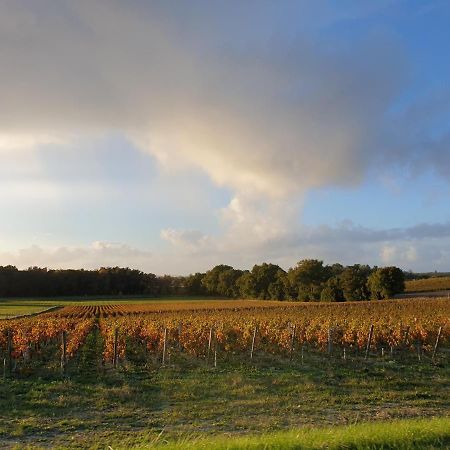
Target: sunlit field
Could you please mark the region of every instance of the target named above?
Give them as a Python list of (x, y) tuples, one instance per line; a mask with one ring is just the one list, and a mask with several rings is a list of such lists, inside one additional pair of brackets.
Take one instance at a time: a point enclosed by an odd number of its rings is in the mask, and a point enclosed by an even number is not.
[(0, 413), (0, 435), (4, 448), (25, 446), (79, 448), (262, 448), (263, 443), (269, 443), (271, 448), (444, 448), (449, 444), (450, 384), (449, 320), (450, 302), (446, 299), (422, 299), (334, 304), (233, 300), (147, 301), (103, 299), (80, 303), (73, 300), (61, 301), (63, 308), (26, 318), (0, 321), (1, 358), (5, 360), (4, 376), (0, 382), (0, 397), (5, 406)]
[(405, 282), (405, 292), (422, 292), (433, 291), (450, 290), (450, 277), (432, 277), (430, 278), (413, 280), (409, 280)]
[[(148, 297), (115, 297), (111, 296), (99, 297), (81, 297), (38, 298), (8, 298), (0, 300), (0, 319), (5, 318), (11, 318), (15, 316), (37, 313), (58, 306), (62, 307), (72, 305), (98, 305), (139, 303), (140, 304), (180, 304), (198, 302), (203, 302), (205, 298), (189, 297), (184, 298), (176, 297), (158, 298)], [(221, 299), (207, 299), (208, 303), (212, 305), (227, 302), (233, 302), (233, 300)]]

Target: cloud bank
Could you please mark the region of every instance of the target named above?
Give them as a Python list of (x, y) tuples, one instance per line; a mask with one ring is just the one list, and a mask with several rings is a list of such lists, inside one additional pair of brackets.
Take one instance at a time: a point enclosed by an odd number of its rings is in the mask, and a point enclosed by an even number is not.
[[(450, 110), (449, 96), (425, 97), (393, 112), (393, 105), (405, 93), (410, 66), (401, 35), (372, 26), (354, 36), (333, 33), (333, 25), (341, 21), (365, 17), (391, 6), (389, 2), (374, 6), (353, 5), (345, 15), (320, 4), (307, 8), (300, 2), (286, 2), (281, 9), (270, 2), (258, 2), (258, 7), (240, 2), (195, 2), (186, 7), (166, 2), (55, 2), (47, 0), (36, 2), (6, 0), (0, 4), (0, 99), (0, 154), (24, 152), (44, 144), (72, 141), (82, 136), (95, 136), (118, 131), (157, 159), (161, 167), (180, 172), (191, 166), (202, 170), (218, 185), (232, 190), (232, 200), (218, 215), (222, 233), (218, 239), (199, 231), (166, 228), (160, 236), (177, 248), (234, 254), (241, 248), (254, 248), (270, 256), (270, 247), (301, 249), (304, 255), (318, 243), (354, 241), (386, 243), (380, 258), (387, 261), (396, 254), (417, 255), (413, 250), (394, 250), (389, 242), (415, 240), (407, 233), (424, 234), (424, 239), (432, 239), (425, 225), (409, 230), (374, 231), (352, 228), (308, 230), (297, 223), (303, 195), (309, 189), (326, 186), (357, 186), (370, 170), (380, 174), (395, 168), (416, 172), (433, 170), (450, 179), (450, 135), (446, 129), (430, 131), (429, 119)], [(92, 249), (83, 251), (95, 260)]]

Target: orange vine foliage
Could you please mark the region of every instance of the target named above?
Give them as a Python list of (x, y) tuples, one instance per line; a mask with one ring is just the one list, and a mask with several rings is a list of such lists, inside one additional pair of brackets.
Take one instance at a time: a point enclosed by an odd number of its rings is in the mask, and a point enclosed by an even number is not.
[(414, 299), (412, 300), (326, 304), (306, 303), (288, 304), (278, 303), (276, 307), (245, 308), (178, 310), (142, 313), (136, 313), (133, 307), (119, 305), (120, 315), (106, 317), (100, 321), (100, 328), (105, 340), (104, 358), (109, 359), (113, 357), (114, 331), (118, 329), (118, 356), (124, 356), (126, 338), (131, 338), (145, 343), (148, 350), (162, 351), (164, 329), (167, 329), (170, 342), (175, 343), (186, 352), (197, 356), (205, 353), (211, 328), (216, 342), (224, 351), (243, 352), (248, 350), (256, 326), (258, 347), (272, 353), (289, 351), (293, 341), (296, 346), (307, 343), (324, 349), (328, 342), (330, 328), (333, 344), (360, 349), (367, 346), (369, 327), (374, 324), (374, 332), (371, 344), (372, 348), (409, 345), (420, 342), (425, 350), (430, 350), (434, 344), (439, 327), (442, 327), (441, 344), (448, 345), (450, 338), (450, 301), (443, 299)]
[(450, 343), (450, 299), (409, 299), (402, 300), (342, 303), (307, 303), (244, 301), (216, 301), (138, 304), (134, 305), (74, 306), (28, 318), (0, 321), (0, 346), (6, 349), (8, 328), (13, 331), (13, 346), (16, 357), (24, 354), (31, 346), (56, 339), (63, 330), (67, 332), (67, 355), (73, 356), (97, 322), (105, 342), (103, 355), (106, 360), (112, 360), (114, 348), (115, 330), (118, 329), (118, 357), (124, 357), (127, 339), (133, 339), (144, 344), (149, 351), (161, 352), (166, 328), (169, 346), (174, 344), (189, 354), (200, 356), (206, 353), (210, 332), (221, 351), (240, 353), (249, 351), (255, 329), (257, 347), (271, 353), (289, 353), (293, 342), (297, 348), (306, 343), (323, 349), (327, 346), (330, 334), (334, 344), (356, 349), (366, 347), (370, 325), (375, 326), (371, 348), (409, 346), (419, 342), (425, 350), (430, 350), (435, 342), (438, 329), (442, 326), (441, 345), (446, 346)]
[(23, 355), (34, 347), (35, 349), (41, 344), (54, 341), (61, 336), (62, 331), (67, 331), (67, 336), (66, 355), (69, 357), (73, 356), (85, 339), (91, 330), (94, 324), (93, 318), (73, 319), (59, 317), (51, 313), (25, 318), (14, 320), (0, 321), (0, 346), (6, 349), (7, 343), (7, 334), (9, 329), (12, 334), (13, 357), (17, 358)]

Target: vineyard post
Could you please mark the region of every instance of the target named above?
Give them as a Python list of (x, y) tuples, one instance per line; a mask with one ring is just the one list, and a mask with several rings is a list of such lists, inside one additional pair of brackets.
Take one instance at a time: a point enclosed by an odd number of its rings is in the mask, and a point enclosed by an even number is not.
[(422, 344), (420, 340), (417, 344), (417, 353), (419, 363), (421, 361), (422, 349)]
[(343, 359), (346, 360), (346, 347), (344, 347), (343, 350)]
[(181, 343), (182, 324), (181, 321), (178, 326), (178, 349), (180, 352), (182, 348)]
[(6, 371), (7, 364), (7, 360), (6, 356), (3, 360), (3, 378), (5, 381), (7, 376)]
[(211, 326), (209, 331), (208, 346), (207, 351), (207, 355), (206, 359), (207, 363), (209, 362), (209, 358), (211, 350), (212, 339), (213, 335), (213, 327)]
[(434, 362), (438, 347), (438, 346), (442, 331), (442, 326), (441, 326), (438, 331), (437, 337), (435, 343), (432, 356), (432, 362), (433, 360)]
[(66, 355), (67, 341), (67, 336), (66, 331), (62, 331), (61, 334), (61, 373), (64, 377), (66, 374), (66, 369), (67, 359)]
[(8, 375), (11, 375), (12, 371), (12, 350), (13, 352), (12, 343), (12, 330), (8, 328), (7, 335), (7, 363)]
[(296, 325), (294, 325), (291, 338), (290, 353), (290, 360), (292, 360), (294, 348), (295, 337), (296, 331)]
[(367, 345), (365, 355), (365, 359), (367, 359), (369, 354), (370, 347), (372, 339), (374, 326), (373, 327), (373, 323), (370, 327), (370, 328)]
[(332, 335), (332, 329), (330, 326), (328, 329), (328, 343), (327, 348), (329, 356), (330, 354), (331, 356), (333, 348)]
[(304, 344), (302, 344), (301, 351), (301, 362), (303, 365), (304, 361)]
[(217, 339), (215, 340), (214, 351), (214, 367), (217, 368)]
[(402, 346), (405, 351), (407, 347), (407, 345), (408, 337), (410, 328), (411, 327), (407, 326), (406, 331), (405, 329), (403, 344)]
[(381, 357), (384, 359), (385, 354), (384, 349), (384, 347), (382, 347), (381, 350)]
[(165, 328), (164, 331), (163, 346), (162, 363), (163, 367), (165, 364), (166, 355), (167, 337), (167, 328)]
[(115, 328), (114, 333), (114, 338), (113, 357), (113, 367), (115, 368), (117, 367), (118, 357), (118, 328)]
[(254, 352), (255, 347), (255, 343), (257, 330), (257, 326), (255, 326), (253, 335), (252, 340), (251, 349), (250, 358), (252, 361)]

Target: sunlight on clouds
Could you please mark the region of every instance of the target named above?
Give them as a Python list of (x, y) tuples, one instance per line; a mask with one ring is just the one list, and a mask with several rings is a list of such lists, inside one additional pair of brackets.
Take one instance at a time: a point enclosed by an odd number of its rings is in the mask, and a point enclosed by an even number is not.
[[(400, 33), (388, 32), (369, 24), (362, 30), (336, 34), (336, 28), (357, 17), (366, 18), (388, 6), (354, 6), (345, 12), (318, 5), (303, 13), (293, 1), (286, 9), (276, 7), (281, 19), (273, 21), (274, 6), (268, 1), (257, 6), (259, 14), (252, 14), (256, 5), (227, 2), (213, 5), (207, 1), (175, 8), (170, 3), (86, 2), (57, 3), (44, 0), (38, 6), (9, 0), (0, 3), (0, 53), (3, 57), (0, 78), (0, 143), (2, 203), (11, 204), (18, 198), (65, 201), (76, 196), (93, 202), (110, 198), (111, 205), (136, 166), (118, 166), (68, 150), (68, 142), (83, 147), (83, 138), (117, 133), (159, 162), (159, 173), (172, 178), (172, 187), (150, 182), (160, 198), (157, 209), (192, 210), (212, 217), (218, 233), (210, 233), (180, 222), (161, 224), (160, 239), (185, 252), (210, 252), (203, 262), (248, 251), (248, 257), (295, 258), (294, 254), (336, 255), (346, 250), (337, 243), (357, 241), (367, 254), (384, 262), (418, 262), (422, 248), (399, 246), (398, 241), (408, 242), (407, 230), (370, 230), (353, 227), (320, 227), (311, 231), (300, 223), (304, 193), (315, 187), (357, 186), (371, 171), (395, 190), (396, 180), (388, 175), (396, 172), (433, 170), (450, 180), (449, 139), (448, 129), (437, 133), (431, 126), (415, 131), (425, 115), (431, 120), (448, 106), (448, 99), (441, 109), (414, 102), (396, 115), (391, 108), (408, 86), (409, 57)], [(144, 258), (135, 249), (99, 242), (87, 247), (47, 251), (36, 246), (15, 259), (26, 261), (80, 261), (92, 257), (92, 264), (103, 253), (114, 261), (119, 257)], [(178, 188), (177, 177), (199, 171), (232, 198), (227, 206), (216, 204), (213, 212), (202, 189)], [(68, 151), (66, 163), (46, 168), (36, 154), (41, 147), (51, 145), (54, 151)], [(430, 234), (441, 232), (434, 227), (418, 239), (431, 239)], [(102, 184), (95, 178), (103, 175)], [(138, 189), (132, 195), (143, 195)]]

